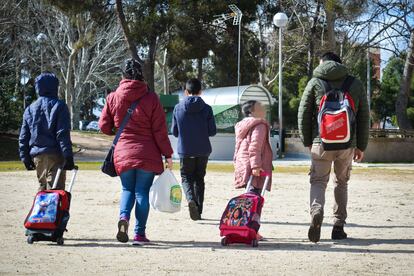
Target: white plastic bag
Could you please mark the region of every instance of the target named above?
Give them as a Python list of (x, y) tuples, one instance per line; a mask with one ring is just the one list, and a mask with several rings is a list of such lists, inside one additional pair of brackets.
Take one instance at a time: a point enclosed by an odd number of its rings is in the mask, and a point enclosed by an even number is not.
[(172, 213), (180, 211), (182, 198), (182, 192), (181, 187), (174, 175), (170, 169), (165, 169), (163, 173), (158, 177), (155, 180), (150, 190), (149, 197), (150, 204), (152, 208), (158, 211)]

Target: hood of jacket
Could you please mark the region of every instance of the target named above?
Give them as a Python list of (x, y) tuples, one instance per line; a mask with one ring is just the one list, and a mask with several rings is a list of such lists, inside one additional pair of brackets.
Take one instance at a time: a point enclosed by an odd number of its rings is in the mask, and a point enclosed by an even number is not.
[(35, 89), (39, 96), (49, 97), (53, 98), (57, 98), (58, 96), (58, 90), (59, 82), (56, 76), (52, 73), (46, 72), (47, 73), (43, 73), (36, 78), (35, 81)]
[(237, 123), (235, 127), (235, 133), (237, 138), (242, 139), (247, 136), (248, 132), (254, 127), (259, 124), (264, 124), (268, 127), (269, 127), (269, 123), (264, 119), (261, 118), (247, 117)]
[(334, 81), (343, 79), (348, 75), (348, 71), (346, 67), (342, 64), (338, 63), (334, 61), (325, 61), (317, 67), (315, 69), (313, 73), (313, 77), (319, 78), (330, 81)]
[(147, 93), (148, 91), (148, 87), (146, 83), (138, 80), (122, 79), (119, 86), (115, 92), (121, 100), (125, 100), (127, 102), (132, 102), (137, 100)]
[(183, 106), (184, 104), (184, 110), (188, 112), (193, 113), (199, 112), (204, 109), (206, 105), (202, 98), (198, 96), (189, 96), (185, 98), (184, 101)]

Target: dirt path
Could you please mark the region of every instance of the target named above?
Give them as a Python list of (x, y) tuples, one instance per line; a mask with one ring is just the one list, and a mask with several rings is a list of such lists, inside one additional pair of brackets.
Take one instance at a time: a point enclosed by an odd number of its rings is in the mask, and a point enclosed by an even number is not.
[(71, 137), (72, 141), (80, 150), (80, 152), (76, 153), (76, 157), (75, 157), (77, 161), (102, 161), (105, 157), (108, 151), (114, 137), (113, 136), (109, 136), (98, 134), (91, 133), (71, 132)]
[(274, 174), (275, 189), (267, 195), (262, 220), (261, 233), (268, 239), (255, 249), (244, 246), (221, 247), (218, 232), (218, 220), (229, 198), (239, 193), (232, 188), (232, 173), (208, 173), (204, 220), (196, 222), (189, 220), (187, 210), (174, 214), (163, 214), (151, 210), (147, 232), (153, 244), (143, 247), (134, 247), (129, 244), (118, 243), (115, 238), (120, 189), (119, 180), (107, 177), (96, 171), (81, 171), (73, 193), (73, 201), (65, 244), (61, 247), (47, 242), (27, 245), (22, 224), (30, 206), (36, 188), (34, 172), (20, 172), (0, 173), (0, 236), (0, 274), (22, 274), (83, 275), (87, 274), (108, 275), (140, 274), (163, 275), (330, 275), (379, 275), (414, 275), (414, 171), (370, 169), (369, 173), (353, 175), (349, 189), (349, 216), (347, 229), (350, 239), (334, 243), (330, 240), (332, 195), (332, 185), (328, 186), (326, 213), (321, 242), (315, 245), (307, 241), (308, 218), (308, 178), (306, 174)]

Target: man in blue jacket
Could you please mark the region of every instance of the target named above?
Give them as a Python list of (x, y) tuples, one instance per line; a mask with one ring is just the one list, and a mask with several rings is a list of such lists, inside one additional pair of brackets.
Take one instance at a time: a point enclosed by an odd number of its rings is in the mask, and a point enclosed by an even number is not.
[(216, 125), (211, 107), (202, 100), (201, 96), (201, 82), (197, 79), (191, 79), (187, 81), (185, 92), (186, 98), (181, 102), (175, 106), (173, 114), (172, 129), (173, 136), (178, 137), (178, 153), (180, 157), (180, 169), (182, 180), (182, 185), (187, 199), (191, 220), (197, 220), (201, 219), (204, 198), (205, 184), (204, 179), (209, 155), (212, 151), (209, 137), (216, 135)]
[[(68, 107), (64, 102), (58, 99), (58, 90), (59, 82), (56, 76), (52, 73), (48, 72), (44, 72), (35, 79), (35, 87), (39, 97), (36, 101), (26, 108), (23, 118), (19, 139), (19, 155), (27, 170), (32, 170), (36, 169), (39, 183), (39, 191), (52, 188), (53, 182), (59, 167), (65, 170), (72, 170), (74, 165), (71, 138), (70, 137), (70, 119)], [(63, 171), (59, 179), (57, 189), (65, 189), (65, 173)]]

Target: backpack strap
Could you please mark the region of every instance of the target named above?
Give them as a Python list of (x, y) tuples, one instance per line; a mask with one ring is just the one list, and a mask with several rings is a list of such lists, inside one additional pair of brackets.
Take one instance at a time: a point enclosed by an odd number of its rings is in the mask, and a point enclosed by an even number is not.
[(332, 89), (331, 85), (328, 83), (329, 82), (321, 78), (317, 78), (322, 85), (322, 86), (324, 90), (324, 94), (325, 94)]
[(354, 80), (354, 77), (353, 77), (349, 75), (345, 78), (345, 79), (342, 85), (341, 90), (345, 92), (349, 92), (349, 90)]

